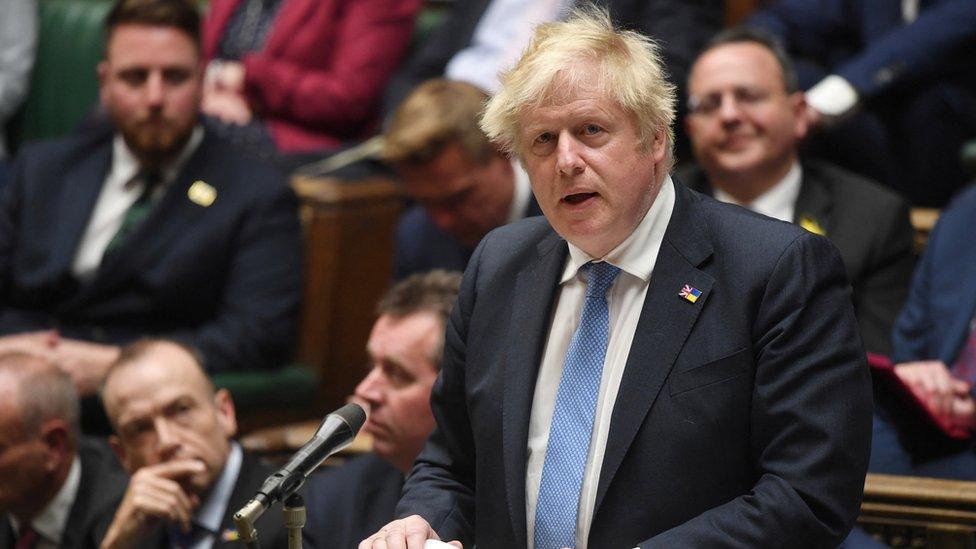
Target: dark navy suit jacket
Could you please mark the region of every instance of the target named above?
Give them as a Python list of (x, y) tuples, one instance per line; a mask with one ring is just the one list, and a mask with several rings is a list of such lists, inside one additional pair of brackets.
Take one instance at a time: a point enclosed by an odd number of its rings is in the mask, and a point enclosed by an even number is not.
[[(858, 513), (867, 463), (871, 421), (871, 386), (850, 301), (850, 291), (839, 254), (829, 241), (797, 227), (715, 201), (678, 184), (674, 209), (651, 279), (612, 415), (589, 539), (590, 548), (653, 547), (773, 547), (788, 543), (813, 547), (836, 546), (849, 531)], [(396, 514), (420, 513), (444, 539), (457, 539), (484, 549), (526, 547), (525, 486), (528, 425), (536, 379), (568, 246), (540, 216), (494, 230), (482, 241), (469, 264), (446, 333), (444, 361), (431, 398), (437, 426), (407, 481)], [(703, 292), (694, 304), (678, 296), (684, 284)]]
[(906, 25), (903, 20), (901, 2), (889, 0), (781, 0), (758, 12), (748, 22), (765, 28), (780, 37), (796, 57), (819, 60), (820, 68), (800, 63), (798, 69), (802, 86), (808, 87), (830, 72), (834, 72), (848, 81), (864, 97), (871, 97), (909, 82), (938, 77), (963, 76), (971, 87), (976, 85), (976, 75), (971, 58), (976, 42), (976, 3), (971, 0), (924, 0), (920, 2), (919, 17), (912, 23)]
[[(71, 273), (71, 265), (111, 164), (112, 133), (98, 129), (89, 133), (27, 146), (16, 160), (9, 184), (0, 190), (0, 334), (55, 328), (70, 337), (120, 345), (147, 334), (180, 339), (200, 350), (210, 371), (279, 365), (294, 348), (302, 286), (302, 245), (296, 198), (273, 167), (247, 159), (218, 138), (207, 134), (150, 214), (123, 245), (105, 258), (91, 282), (79, 283)], [(216, 191), (215, 199), (209, 207), (193, 201), (187, 191), (199, 181)]]
[(970, 323), (976, 313), (976, 250), (973, 239), (976, 234), (976, 187), (968, 187), (942, 214), (929, 239), (912, 281), (908, 299), (897, 320), (893, 331), (894, 361), (899, 362), (919, 360), (939, 360), (952, 367), (970, 331)]

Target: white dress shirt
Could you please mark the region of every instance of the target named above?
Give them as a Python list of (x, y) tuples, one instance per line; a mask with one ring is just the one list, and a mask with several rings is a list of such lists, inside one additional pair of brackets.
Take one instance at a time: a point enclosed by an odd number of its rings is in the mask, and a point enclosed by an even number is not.
[[(140, 170), (139, 162), (126, 144), (121, 135), (117, 134), (113, 140), (112, 163), (76, 253), (72, 266), (72, 272), (80, 281), (92, 277), (101, 263), (105, 251), (122, 224), (126, 213), (142, 193), (143, 183), (135, 179)], [(155, 193), (162, 193), (197, 148), (203, 138), (203, 128), (199, 126), (193, 130), (190, 138), (174, 161), (162, 171), (162, 179)]]
[[(63, 534), (80, 485), (81, 473), (81, 466), (79, 458), (75, 456), (64, 483), (53, 499), (31, 522), (33, 528), (39, 536), (35, 549), (58, 549), (61, 545)], [(21, 526), (18, 520), (10, 513), (9, 518), (15, 534), (19, 535)]]
[(729, 194), (718, 188), (714, 189), (714, 198), (722, 202), (741, 205), (753, 211), (773, 218), (792, 223), (794, 220), (796, 203), (800, 192), (802, 172), (799, 162), (794, 162), (784, 178), (750, 203), (741, 203)]
[(673, 183), (668, 175), (650, 209), (630, 236), (603, 258), (593, 258), (569, 242), (569, 254), (562, 275), (554, 313), (537, 380), (529, 422), (526, 485), (527, 538), (530, 549), (534, 546), (534, 527), (537, 503), (549, 432), (566, 353), (581, 316), (586, 292), (586, 282), (578, 273), (580, 267), (595, 259), (607, 261), (621, 270), (609, 292), (609, 338), (580, 498), (576, 534), (576, 549), (586, 549), (613, 409), (652, 273), (675, 202)]
[(565, 15), (572, 4), (572, 0), (492, 0), (477, 25), (469, 45), (454, 55), (445, 68), (445, 76), (450, 79), (468, 82), (492, 94), (501, 86), (498, 78), (499, 72), (512, 68), (528, 44), (534, 29), (538, 24), (558, 20)]

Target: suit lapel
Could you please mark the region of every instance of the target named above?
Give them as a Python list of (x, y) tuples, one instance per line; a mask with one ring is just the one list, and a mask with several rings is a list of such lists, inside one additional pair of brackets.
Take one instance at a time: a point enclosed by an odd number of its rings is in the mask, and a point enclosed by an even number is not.
[(824, 236), (829, 236), (833, 229), (831, 216), (832, 200), (830, 195), (819, 180), (807, 167), (803, 167), (800, 191), (796, 202), (793, 222), (800, 225), (810, 231), (810, 227), (804, 224), (805, 219), (826, 231)]
[(201, 181), (217, 190), (217, 200), (221, 200), (218, 192), (223, 189), (221, 174), (222, 170), (217, 168), (221, 161), (219, 152), (213, 150), (213, 141), (205, 136), (197, 150), (167, 189), (149, 215), (120, 247), (103, 260), (93, 284), (104, 291), (135, 273), (144, 272), (148, 264), (159, 256), (160, 250), (166, 249), (170, 242), (189, 234), (195, 221), (206, 212), (207, 208), (190, 200), (187, 192), (196, 181)]
[(68, 173), (57, 202), (58, 206), (54, 217), (57, 221), (52, 258), (52, 272), (56, 276), (69, 272), (79, 245), (97, 201), (110, 166), (112, 153), (111, 138), (106, 144), (82, 159), (75, 169)]
[[(594, 508), (595, 516), (614, 476), (653, 404), (691, 330), (707, 301), (714, 279), (696, 267), (712, 255), (712, 247), (699, 226), (694, 212), (700, 200), (688, 189), (675, 184), (676, 198), (674, 209), (651, 278), (615, 403)], [(699, 289), (703, 294), (692, 304), (678, 295), (684, 284)]]
[(504, 341), (512, 343), (505, 357), (502, 420), (504, 471), (509, 513), (517, 546), (526, 546), (525, 483), (527, 452), (528, 422), (544, 342), (548, 331), (552, 308), (558, 285), (559, 276), (564, 264), (568, 249), (564, 241), (553, 232), (538, 245), (538, 260), (521, 271), (516, 280), (509, 334)]

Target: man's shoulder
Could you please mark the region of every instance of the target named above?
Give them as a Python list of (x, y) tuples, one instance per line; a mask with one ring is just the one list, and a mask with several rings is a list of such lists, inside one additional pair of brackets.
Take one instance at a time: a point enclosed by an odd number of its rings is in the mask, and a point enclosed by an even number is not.
[(96, 151), (111, 147), (111, 134), (100, 131), (89, 131), (73, 132), (65, 136), (35, 140), (25, 143), (17, 154), (15, 160), (26, 164), (38, 163), (55, 168), (67, 161), (78, 160), (86, 157)]
[(306, 486), (306, 498), (310, 501), (334, 500), (348, 495), (350, 491), (360, 491), (366, 489), (368, 485), (402, 484), (403, 474), (389, 463), (371, 452), (363, 455), (354, 457), (339, 466), (324, 468), (310, 477)]
[(207, 131), (197, 150), (188, 162), (188, 168), (195, 165), (206, 171), (220, 174), (225, 179), (227, 190), (240, 195), (252, 195), (267, 196), (280, 193), (288, 188), (286, 175), (271, 162), (248, 155), (226, 140), (213, 132)]
[(820, 160), (806, 159), (802, 161), (803, 173), (803, 185), (820, 185), (833, 199), (835, 204), (857, 209), (862, 212), (905, 211), (909, 206), (904, 198), (893, 191), (884, 187), (879, 183), (863, 176), (831, 163)]

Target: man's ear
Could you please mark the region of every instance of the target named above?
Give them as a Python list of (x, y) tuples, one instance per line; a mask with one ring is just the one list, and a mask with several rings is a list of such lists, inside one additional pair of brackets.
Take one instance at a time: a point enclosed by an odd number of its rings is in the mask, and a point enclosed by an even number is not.
[(655, 163), (663, 161), (667, 152), (666, 129), (662, 128), (655, 131), (650, 146), (650, 151), (652, 158)]
[(99, 83), (99, 97), (102, 105), (107, 105), (107, 99), (106, 82), (108, 78), (108, 74), (109, 68), (107, 60), (101, 60), (97, 66), (97, 75)]
[(806, 136), (809, 130), (809, 118), (807, 115), (808, 104), (806, 102), (804, 92), (795, 92), (789, 96), (794, 118), (794, 130), (793, 128), (794, 138), (798, 141), (802, 141)]
[(48, 455), (46, 467), (51, 470), (57, 470), (63, 462), (72, 460), (74, 456), (75, 448), (71, 442), (68, 427), (65, 421), (61, 419), (52, 419), (43, 423), (40, 430), (40, 436), (41, 440), (48, 449)]
[(108, 438), (108, 442), (109, 446), (122, 466), (130, 475), (135, 472), (130, 465), (125, 447), (116, 435), (110, 435)]
[(217, 413), (217, 418), (228, 439), (234, 437), (237, 432), (237, 426), (235, 409), (231, 394), (227, 389), (220, 389), (215, 392), (214, 399), (214, 403)]

